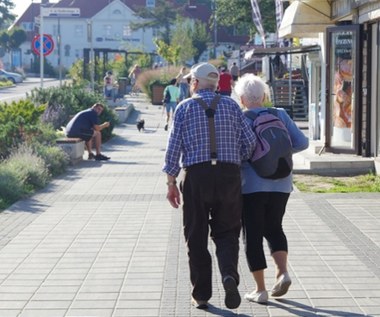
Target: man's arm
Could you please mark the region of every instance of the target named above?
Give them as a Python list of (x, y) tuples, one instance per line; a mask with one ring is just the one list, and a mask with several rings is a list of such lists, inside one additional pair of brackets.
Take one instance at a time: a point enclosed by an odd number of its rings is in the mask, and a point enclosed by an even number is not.
[(177, 182), (175, 177), (168, 174), (167, 175), (167, 183), (168, 189), (167, 194), (167, 198), (172, 207), (177, 208), (178, 208), (181, 202), (179, 188), (178, 190)]
[(99, 125), (94, 125), (94, 130), (99, 131), (104, 130), (102, 129), (106, 128), (110, 126), (110, 123), (108, 122), (104, 122), (103, 124)]

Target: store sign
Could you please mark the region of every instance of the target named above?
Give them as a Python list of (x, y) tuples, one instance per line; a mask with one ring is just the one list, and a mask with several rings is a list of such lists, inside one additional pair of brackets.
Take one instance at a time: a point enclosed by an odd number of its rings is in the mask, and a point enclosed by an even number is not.
[(350, 59), (352, 58), (353, 38), (352, 32), (343, 32), (339, 34), (338, 34), (335, 39), (335, 56), (344, 59)]

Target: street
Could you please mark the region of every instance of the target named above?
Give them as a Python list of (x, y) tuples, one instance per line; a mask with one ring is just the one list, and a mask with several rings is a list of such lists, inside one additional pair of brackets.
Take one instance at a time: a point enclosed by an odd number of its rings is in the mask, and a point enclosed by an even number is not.
[[(23, 83), (19, 83), (14, 86), (7, 88), (0, 89), (0, 102), (11, 102), (15, 100), (21, 99), (26, 97), (26, 93), (30, 91), (35, 88), (39, 88), (41, 85), (40, 78), (34, 77), (26, 78)], [(45, 88), (55, 86), (59, 86), (59, 80), (55, 79), (44, 79), (43, 87)]]

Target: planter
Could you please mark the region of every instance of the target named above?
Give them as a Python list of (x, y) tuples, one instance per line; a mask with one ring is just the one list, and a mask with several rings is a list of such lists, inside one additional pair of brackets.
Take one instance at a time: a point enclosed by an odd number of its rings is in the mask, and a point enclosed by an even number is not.
[(151, 101), (153, 105), (162, 105), (163, 96), (163, 92), (166, 86), (158, 84), (154, 84), (151, 86), (152, 94), (152, 99)]

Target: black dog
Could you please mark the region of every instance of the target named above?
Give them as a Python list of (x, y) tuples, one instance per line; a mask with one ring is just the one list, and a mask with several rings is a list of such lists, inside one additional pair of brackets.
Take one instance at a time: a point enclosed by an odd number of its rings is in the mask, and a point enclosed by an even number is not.
[(139, 132), (141, 132), (141, 130), (145, 131), (145, 126), (144, 128), (145, 122), (142, 118), (141, 120), (137, 121), (136, 125)]

